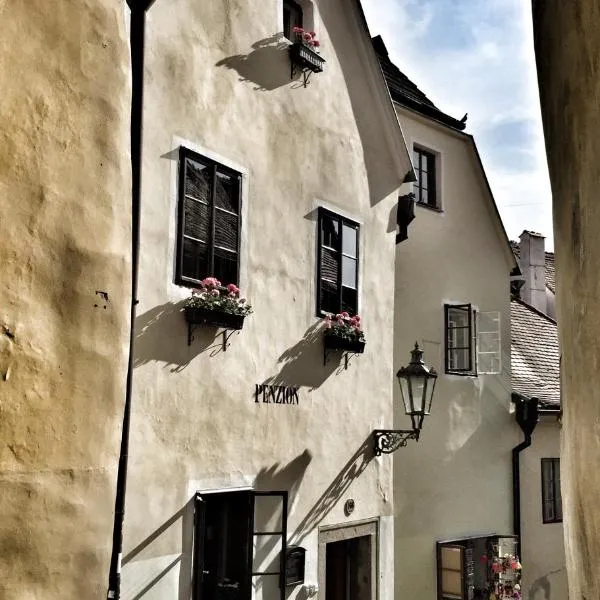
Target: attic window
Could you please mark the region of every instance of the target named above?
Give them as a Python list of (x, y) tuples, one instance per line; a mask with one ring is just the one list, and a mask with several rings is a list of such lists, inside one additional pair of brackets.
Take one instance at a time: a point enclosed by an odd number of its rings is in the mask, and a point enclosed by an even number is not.
[(289, 40), (293, 40), (293, 31), (294, 27), (303, 27), (303, 11), (301, 5), (293, 0), (283, 0), (283, 35)]
[(439, 208), (436, 182), (436, 172), (437, 162), (435, 154), (418, 147), (414, 147), (413, 152), (413, 156), (415, 172), (417, 178), (413, 186), (416, 202), (431, 208)]
[(282, 26), (283, 36), (290, 41), (295, 41), (295, 36), (293, 31), (294, 27), (300, 27), (308, 31), (314, 31), (316, 28), (315, 24), (313, 2), (310, 0), (282, 0)]

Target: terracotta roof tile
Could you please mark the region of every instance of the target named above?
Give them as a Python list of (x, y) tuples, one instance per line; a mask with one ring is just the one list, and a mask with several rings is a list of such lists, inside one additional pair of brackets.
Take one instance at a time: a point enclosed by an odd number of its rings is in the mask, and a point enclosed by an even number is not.
[(557, 326), (554, 321), (521, 300), (513, 299), (511, 303), (511, 356), (512, 390), (527, 397), (537, 397), (542, 407), (556, 408), (560, 407), (560, 355), (558, 339)]

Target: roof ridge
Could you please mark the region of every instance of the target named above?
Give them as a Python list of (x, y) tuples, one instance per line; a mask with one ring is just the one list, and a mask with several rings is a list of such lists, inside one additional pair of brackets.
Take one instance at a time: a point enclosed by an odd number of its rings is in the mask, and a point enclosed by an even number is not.
[(514, 297), (510, 299), (522, 305), (526, 308), (535, 313), (543, 317), (553, 324), (557, 326), (557, 321), (553, 319), (549, 316), (534, 307), (520, 298)]

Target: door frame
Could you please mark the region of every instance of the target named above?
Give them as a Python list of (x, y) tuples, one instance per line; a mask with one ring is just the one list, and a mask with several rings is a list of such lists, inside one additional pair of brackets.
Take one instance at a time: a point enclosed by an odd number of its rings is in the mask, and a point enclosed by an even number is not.
[(369, 537), (371, 554), (371, 600), (379, 600), (379, 519), (369, 519), (355, 522), (318, 527), (318, 572), (319, 594), (321, 598), (326, 598), (326, 544), (342, 541), (360, 537)]

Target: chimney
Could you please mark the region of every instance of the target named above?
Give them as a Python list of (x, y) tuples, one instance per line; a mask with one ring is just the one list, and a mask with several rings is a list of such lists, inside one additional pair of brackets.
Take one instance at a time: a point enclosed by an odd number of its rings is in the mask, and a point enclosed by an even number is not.
[(521, 291), (521, 298), (536, 309), (546, 314), (547, 310), (546, 282), (545, 273), (545, 238), (540, 234), (525, 230), (520, 236), (519, 251), (520, 249), (520, 266), (525, 282)]

